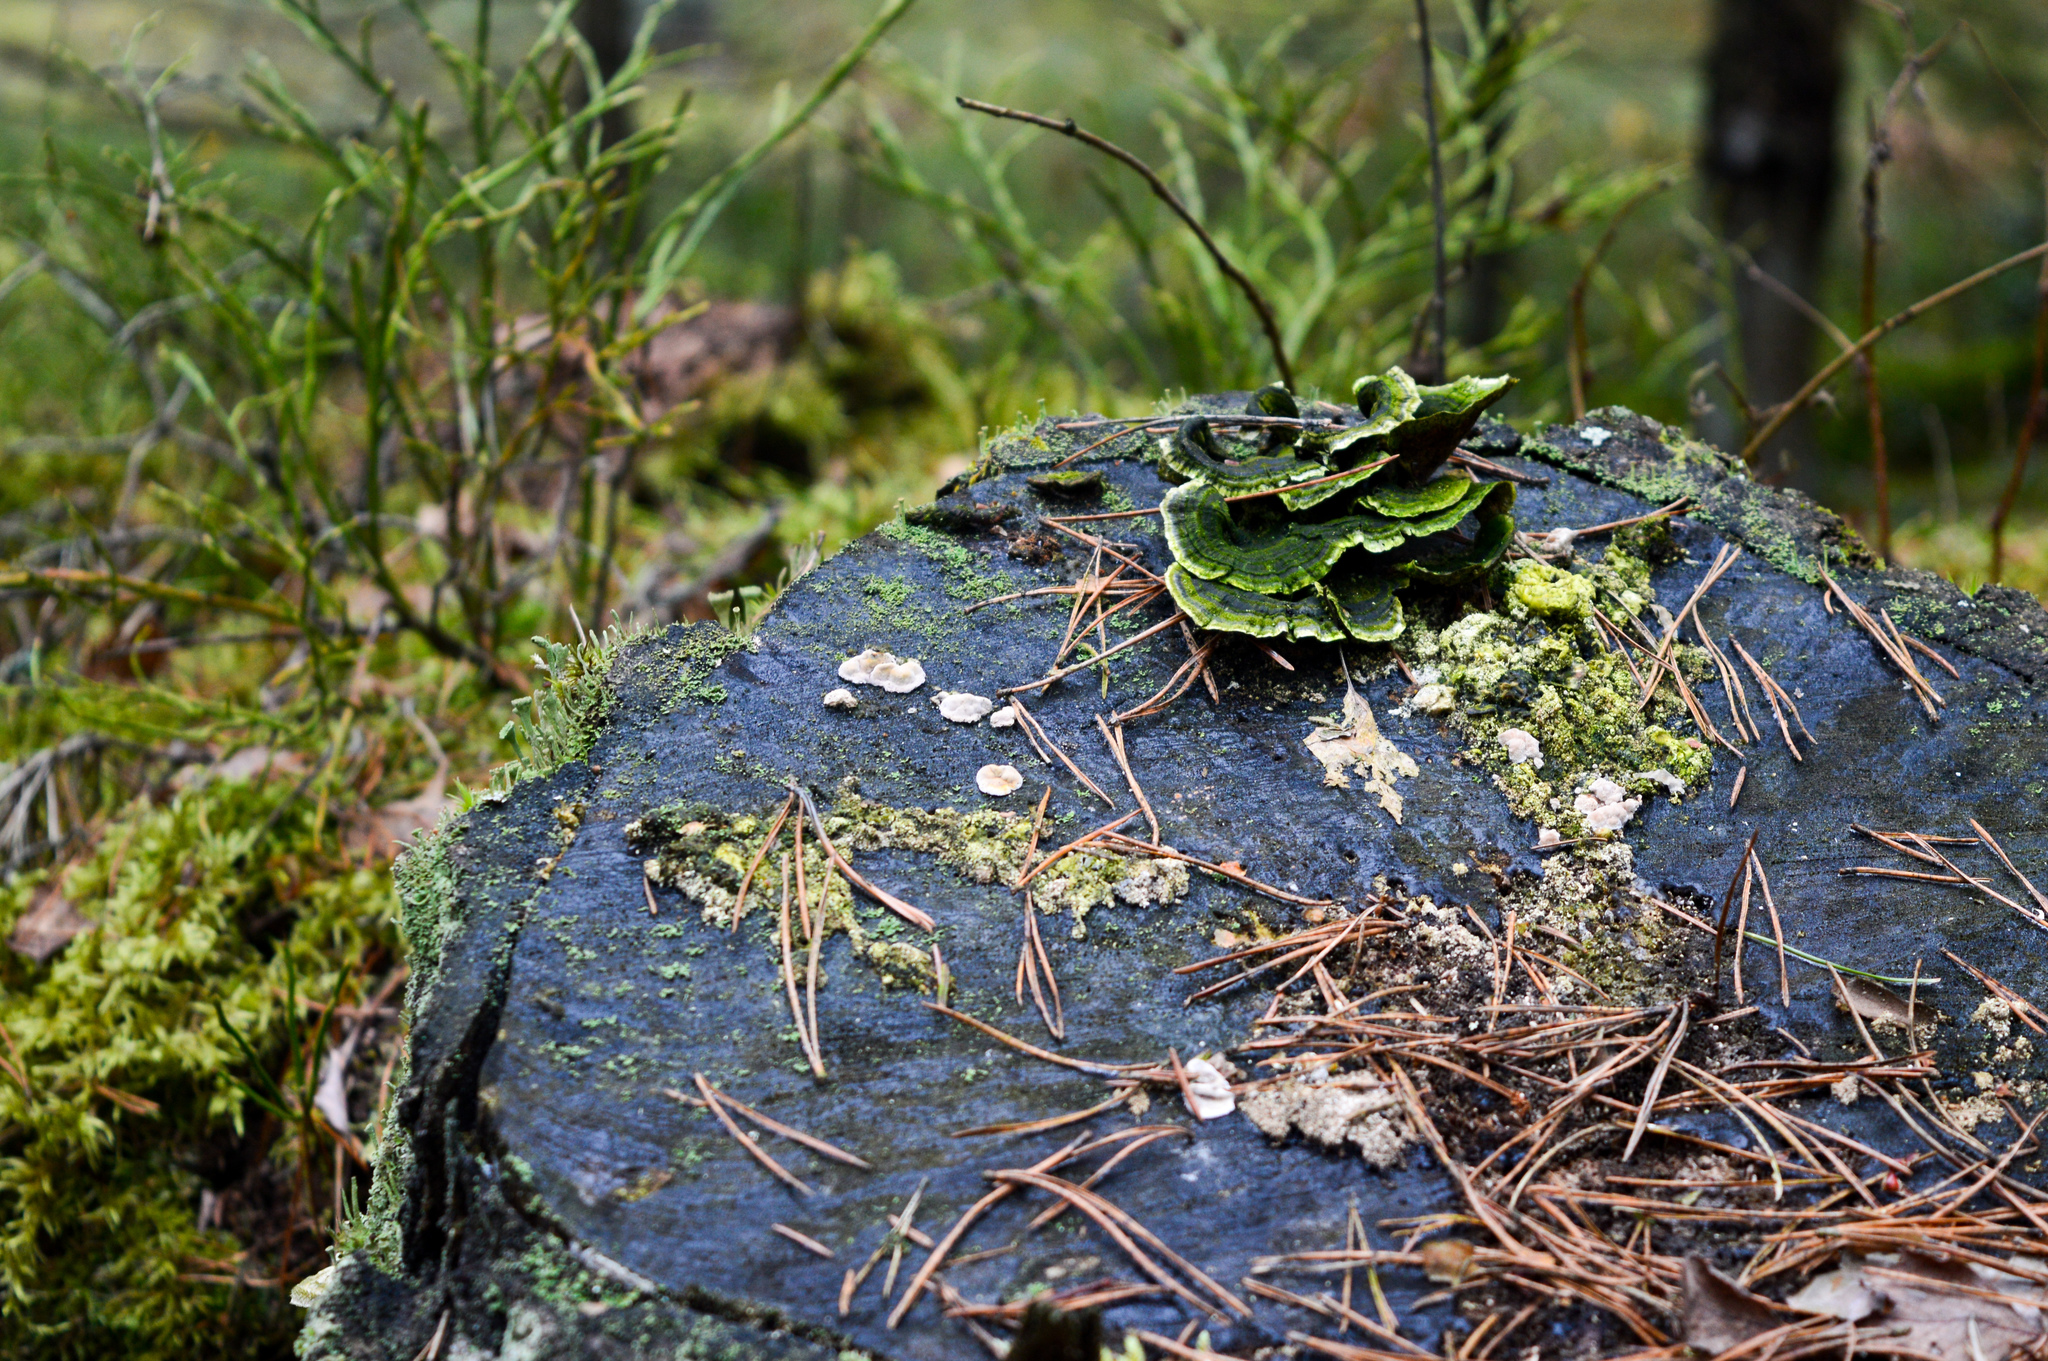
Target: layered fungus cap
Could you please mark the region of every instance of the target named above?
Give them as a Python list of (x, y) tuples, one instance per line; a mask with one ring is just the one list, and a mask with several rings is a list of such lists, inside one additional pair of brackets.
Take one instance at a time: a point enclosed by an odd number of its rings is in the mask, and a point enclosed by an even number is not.
[[(1360, 380), (1355, 389), (1364, 420), (1335, 432), (1305, 430), (1289, 424), (1249, 425), (1253, 448), (1228, 447), (1209, 418), (1192, 416), (1161, 444), (1161, 471), (1183, 483), (1164, 498), (1159, 509), (1173, 561), (1165, 580), (1177, 604), (1201, 627), (1256, 636), (1339, 641), (1389, 641), (1404, 629), (1399, 591), (1414, 581), (1453, 583), (1492, 569), (1514, 538), (1512, 483), (1480, 481), (1461, 467), (1444, 473), (1445, 462), (1514, 380), (1504, 376), (1423, 387), (1398, 367)], [(1246, 415), (1284, 421), (1298, 410), (1291, 393), (1270, 386), (1252, 395)], [(1467, 519), (1477, 522), (1469, 536), (1449, 538)]]
[(1021, 773), (1013, 766), (998, 764), (983, 765), (977, 772), (976, 783), (979, 790), (990, 797), (1002, 797), (1014, 792), (1021, 787), (1023, 780)]
[(940, 691), (935, 701), (942, 716), (951, 722), (970, 725), (977, 723), (984, 717), (990, 714), (994, 707), (993, 703), (985, 697), (963, 692)]
[(899, 659), (887, 651), (871, 648), (843, 661), (838, 670), (839, 678), (858, 684), (874, 685), (894, 694), (910, 693), (925, 683), (926, 675), (921, 665), (916, 659)]

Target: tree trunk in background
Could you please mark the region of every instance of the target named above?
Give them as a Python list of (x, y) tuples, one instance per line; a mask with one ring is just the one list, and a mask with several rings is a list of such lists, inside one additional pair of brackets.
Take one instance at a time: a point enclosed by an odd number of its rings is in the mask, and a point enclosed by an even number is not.
[[(1714, 0), (1714, 35), (1706, 61), (1707, 104), (1702, 163), (1713, 217), (1724, 238), (1748, 248), (1763, 269), (1811, 301), (1817, 291), (1827, 223), (1838, 180), (1838, 110), (1843, 79), (1843, 47), (1853, 0)], [(1737, 353), (1749, 400), (1760, 408), (1784, 400), (1810, 376), (1814, 365), (1815, 329), (1789, 305), (1738, 274), (1735, 284)], [(1762, 471), (1811, 489), (1818, 475), (1811, 424), (1803, 415), (1786, 426)]]
[[(591, 49), (600, 72), (606, 81), (610, 81), (627, 60), (639, 21), (639, 6), (635, 0), (580, 0), (574, 21), (578, 31)], [(630, 110), (623, 108), (608, 110), (602, 122), (603, 141), (606, 146), (614, 145), (631, 134), (632, 122)]]
[[(1513, 255), (1510, 251), (1472, 251), (1468, 248), (1464, 285), (1458, 292), (1453, 331), (1464, 344), (1477, 348), (1495, 337), (1506, 316), (1506, 287)], [(1482, 35), (1490, 35), (1494, 21), (1495, 0), (1476, 0), (1472, 7), (1475, 29)], [(1499, 118), (1487, 131), (1485, 142), (1488, 153), (1494, 154), (1505, 139), (1512, 122), (1512, 113)], [(1478, 203), (1489, 203), (1497, 191), (1498, 177), (1489, 171), (1471, 195)], [(1504, 13), (1508, 24), (1519, 23), (1520, 10), (1510, 6)]]

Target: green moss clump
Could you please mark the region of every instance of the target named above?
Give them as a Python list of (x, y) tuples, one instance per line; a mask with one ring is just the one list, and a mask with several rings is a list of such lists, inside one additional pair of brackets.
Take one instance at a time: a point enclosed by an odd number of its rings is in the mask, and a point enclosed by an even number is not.
[(981, 556), (938, 531), (911, 523), (900, 514), (896, 518), (879, 526), (880, 532), (890, 538), (918, 549), (939, 566), (945, 593), (957, 599), (972, 601), (1009, 593), (1016, 589), (1013, 579), (1005, 572), (986, 563)]
[(1531, 613), (1552, 617), (1575, 619), (1583, 617), (1594, 598), (1596, 588), (1593, 582), (1583, 577), (1534, 562), (1518, 563), (1511, 588), (1513, 599)]
[[(1670, 725), (1691, 725), (1681, 702), (1666, 685), (1647, 709), (1639, 709), (1640, 689), (1624, 658), (1608, 650), (1591, 613), (1598, 606), (1612, 618), (1631, 617), (1655, 601), (1646, 563), (1610, 548), (1606, 561), (1573, 571), (1525, 561), (1512, 568), (1502, 611), (1469, 613), (1437, 631), (1413, 624), (1409, 633), (1413, 657), (1435, 681), (1451, 688), (1458, 703), (1452, 721), (1473, 742), (1465, 757), (1486, 765), (1517, 815), (1572, 838), (1586, 831), (1573, 799), (1595, 778), (1611, 779), (1637, 798), (1671, 793), (1657, 772), (1696, 790), (1711, 774), (1712, 758), (1699, 735), (1680, 736)], [(1532, 734), (1541, 746), (1541, 764), (1511, 762), (1499, 736), (1510, 727)], [(1692, 648), (1679, 648), (1680, 666), (1703, 672), (1708, 663)]]
[[(241, 1245), (228, 1231), (197, 1227), (202, 1166), (215, 1166), (245, 1131), (247, 1061), (214, 1012), (215, 1003), (289, 1087), (299, 1085), (283, 1049), (291, 1018), (287, 998), (328, 1000), (341, 984), (341, 966), (377, 948), (395, 952), (397, 903), (384, 876), (345, 864), (329, 828), (324, 857), (313, 835), (314, 801), (290, 801), (291, 782), (217, 780), (154, 805), (140, 800), (112, 818), (95, 850), (63, 870), (22, 875), (0, 890), (0, 933), (49, 892), (60, 893), (92, 922), (44, 965), (0, 950), (0, 1050), (13, 1070), (0, 1076), (0, 1333), (13, 1341), (8, 1353), (54, 1357), (191, 1357), (268, 1334), (281, 1344), (298, 1322), (279, 1294), (233, 1287)], [(290, 925), (264, 949), (250, 938), (244, 923), (279, 913)], [(289, 1185), (298, 1152), (292, 1135), (271, 1149), (279, 1180)]]

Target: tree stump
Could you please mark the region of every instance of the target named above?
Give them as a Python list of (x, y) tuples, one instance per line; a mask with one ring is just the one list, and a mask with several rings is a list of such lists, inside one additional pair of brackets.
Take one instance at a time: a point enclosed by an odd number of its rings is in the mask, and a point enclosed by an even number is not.
[[(1106, 1331), (1178, 1336), (1191, 1318), (1229, 1355), (1337, 1333), (1335, 1319), (1248, 1289), (1246, 1277), (1310, 1298), (1339, 1282), (1259, 1259), (1345, 1247), (1353, 1209), (1382, 1251), (1405, 1237), (1381, 1222), (1469, 1211), (1460, 1185), (1552, 1095), (1468, 1053), (1456, 1071), (1384, 1037), (1447, 1015), (1465, 1035), (1573, 1013), (1532, 1007), (1685, 1007), (1690, 1059), (1850, 1061), (1866, 1050), (1826, 968), (1787, 956), (1785, 1000), (1761, 887), (1750, 895), (1743, 1000), (1732, 991), (1740, 870), (1751, 835), (1788, 948), (1871, 974), (1922, 978), (1915, 1044), (1879, 1023), (1889, 1054), (1932, 1046), (1945, 1117), (2002, 1148), (2014, 1135), (1996, 1095), (2039, 1108), (2042, 1061), (1952, 953), (2026, 997), (2048, 997), (2037, 902), (1982, 847), (1934, 842), (2014, 907), (1968, 885), (1840, 874), (1849, 865), (1947, 873), (1852, 830), (1971, 837), (1974, 818), (2037, 884), (2048, 883), (2048, 613), (2026, 594), (1877, 566), (1837, 518), (1655, 422), (1612, 408), (1526, 439), (1494, 421), (1470, 447), (1523, 477), (1516, 517), (1527, 535), (1628, 519), (1689, 496), (1667, 539), (1636, 530), (1627, 563), (1605, 533), (1580, 538), (1554, 571), (1411, 603), (1411, 631), (1391, 645), (1282, 644), (1287, 670), (1246, 638), (1215, 638), (1204, 683), (1122, 730), (1129, 778), (1098, 723), (1166, 686), (1193, 645), (1173, 626), (1023, 698), (1031, 720), (1102, 792), (1093, 794), (1022, 725), (950, 722), (932, 701), (941, 690), (989, 697), (1044, 676), (1070, 623), (1070, 593), (965, 607), (1117, 570), (1040, 518), (1157, 506), (1152, 433), (1133, 431), (1087, 453), (1063, 480), (1041, 475), (1109, 430), (1045, 422), (998, 439), (972, 481), (851, 546), (795, 584), (744, 643), (698, 624), (630, 640), (616, 654), (582, 753), (430, 834), (401, 867), (413, 961), (409, 1071), (393, 1102), (370, 1215), (310, 1316), (302, 1354), (326, 1358), (541, 1356), (957, 1358), (1007, 1333), (1027, 1293), (1104, 1300)], [(1657, 662), (1575, 610), (1567, 577), (1638, 596), (1640, 620), (1613, 620), (1655, 642), (1727, 544), (1745, 550), (1696, 611), (1746, 684), (1758, 739), (1743, 740), (1716, 667), (1683, 650), (1676, 663), (1732, 751), (1695, 730), (1668, 683), (1642, 715), (1575, 736), (1560, 726), (1625, 664), (1655, 676)], [(1652, 1065), (1638, 1062), (1551, 1146), (1552, 1164), (1668, 1178), (1704, 1148), (1755, 1149), (1745, 1114), (1705, 1104), (1656, 1120), (1627, 1170), (1619, 1160)], [(1212, 1285), (1133, 1240), (1181, 1290), (1170, 1293), (1080, 1209), (1028, 1229), (1057, 1200), (1019, 1176), (1076, 1140), (1150, 1124), (1180, 1131), (1106, 1146), (1051, 1174), (1076, 1183), (1134, 1144), (1096, 1189)], [(1432, 1351), (1459, 1316), (1441, 1260), (1385, 1264), (1378, 1284), (1406, 1336)], [(1848, 595), (1954, 664), (1959, 678), (1910, 653), (1945, 702), (1932, 722), (1899, 670), (1817, 583), (1822, 565)], [(1803, 1115), (1894, 1155), (1925, 1151), (1887, 1104), (1791, 1097)], [(1102, 842), (1040, 872), (1030, 885), (1039, 946), (1029, 947), (1019, 875), (1045, 788), (1038, 858), (1110, 821), (1187, 859)], [(1536, 1316), (1545, 1351), (1641, 1346), (1615, 1318), (1555, 1309)], [(840, 680), (841, 662), (872, 647), (920, 661), (927, 683), (902, 695)], [(889, 1323), (927, 1249), (975, 1202), (1004, 1187), (921, 1298)], [(1202, 1055), (1235, 1080), (1234, 1112), (1196, 1120), (1171, 1073)], [(732, 929), (733, 892), (795, 785), (811, 802), (798, 861), (786, 825)], [(1365, 1047), (1320, 1081), (1303, 1021), (1349, 1007)], [(1146, 570), (1166, 566), (1156, 516), (1079, 522)], [(1286, 950), (1190, 973), (1175, 970), (1307, 930), (1317, 946), (1351, 937), (1191, 1000)], [(1166, 597), (1076, 629), (1100, 653), (1168, 616)], [(1020, 980), (1020, 949), (1058, 980), (1058, 1039)], [(1615, 835), (1588, 830), (1597, 777), (1639, 806)], [(1655, 1251), (1713, 1253), (1715, 1228), (1658, 1222)], [(831, 867), (833, 856), (937, 925), (923, 932)], [(1786, 690), (1788, 741), (1731, 638)], [(777, 1133), (750, 1110), (862, 1159), (857, 1168)], [(985, 796), (976, 774), (990, 764), (1022, 773), (1017, 793)], [(1544, 768), (1509, 759), (1506, 727), (1548, 747)], [(698, 1078), (729, 1099), (732, 1131), (704, 1104)], [(817, 1077), (807, 1051), (814, 933)], [(890, 1235), (913, 1198), (915, 1240)], [(1380, 1320), (1363, 1278), (1351, 1306)], [(1232, 393), (1190, 409), (1241, 411)], [(733, 1131), (798, 1181), (780, 1181)]]

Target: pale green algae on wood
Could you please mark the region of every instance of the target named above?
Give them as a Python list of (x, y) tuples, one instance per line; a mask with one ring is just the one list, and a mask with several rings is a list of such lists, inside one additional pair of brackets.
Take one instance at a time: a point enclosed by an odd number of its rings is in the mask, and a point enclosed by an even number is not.
[[(2039, 934), (2006, 910), (1940, 886), (1843, 881), (1834, 871), (1871, 853), (1846, 824), (1952, 832), (1978, 817), (2023, 865), (2046, 865), (2048, 615), (2010, 591), (1967, 597), (1921, 574), (1875, 571), (1837, 520), (1734, 475), (1722, 458), (1636, 417), (1608, 411), (1517, 452), (1512, 431), (1482, 426), (1476, 448), (1550, 484), (1522, 488), (1516, 513), (1528, 532), (1628, 518), (1686, 491), (1702, 509), (1669, 533), (1587, 544), (1554, 571), (1516, 565), (1459, 590), (1418, 593), (1395, 645), (1413, 670), (1455, 697), (1446, 714), (1419, 712), (1386, 644), (1286, 642), (1292, 674), (1236, 643), (1218, 651), (1219, 703), (1199, 689), (1127, 739), (1167, 844), (1336, 908), (1272, 902), (1204, 872), (1104, 857), (1073, 870), (1086, 930), (1044, 933), (1063, 991), (1067, 1040), (1054, 1041), (1013, 991), (1023, 905), (1008, 889), (1040, 788), (1055, 788), (1040, 847), (1059, 844), (1115, 815), (1012, 729), (946, 724), (923, 697), (870, 694), (845, 713), (821, 706), (839, 659), (872, 645), (922, 659), (935, 687), (985, 694), (1043, 673), (1066, 619), (1063, 597), (958, 615), (971, 587), (1063, 585), (1087, 569), (1084, 551), (1036, 564), (1008, 552), (1034, 516), (1071, 506), (1026, 482), (1097, 436), (1042, 424), (1003, 440), (956, 500), (1008, 510), (1003, 531), (875, 534), (819, 568), (709, 671), (658, 659), (704, 654), (716, 635), (684, 628), (625, 647), (605, 683), (603, 718), (579, 756), (476, 810), (409, 859), (401, 884), (417, 924), (412, 1050), (366, 1250), (349, 1258), (306, 1332), (307, 1355), (408, 1360), (447, 1318), (444, 1354), (956, 1357), (975, 1345), (929, 1301), (890, 1331), (876, 1273), (842, 1317), (836, 1294), (919, 1184), (931, 1232), (986, 1191), (983, 1168), (1029, 1164), (1074, 1131), (957, 1141), (952, 1130), (1071, 1113), (1103, 1099), (1100, 1079), (1025, 1057), (920, 1005), (936, 982), (915, 965), (942, 950), (958, 1009), (1076, 1061), (1118, 1064), (1211, 1052), (1251, 1075), (1269, 994), (1252, 985), (1186, 1005), (1207, 976), (1171, 973), (1238, 940), (1282, 933), (1381, 896), (1411, 924), (1361, 955), (1358, 979), (1477, 1015), (1494, 994), (1492, 932), (1514, 915), (1525, 948), (1550, 956), (1559, 1003), (1672, 999), (1704, 987), (1709, 949), (1654, 904), (1712, 914), (1753, 830), (1790, 940), (1813, 953), (1889, 975), (1938, 969), (1943, 1103), (1973, 1113), (1978, 1071), (2037, 1101), (2042, 1061), (1938, 954), (1946, 946), (2030, 996), (2048, 995)], [(1106, 1189), (1152, 1231), (1226, 1282), (1266, 1252), (1340, 1245), (1349, 1201), (1368, 1221), (1454, 1208), (1401, 1121), (1287, 1103), (1203, 1124), (1122, 1164)], [(1737, 760), (1705, 747), (1669, 698), (1637, 710), (1633, 677), (1586, 626), (1593, 605), (1655, 631), (1730, 539), (1747, 553), (1699, 610), (1717, 637), (1733, 634), (1794, 691), (1819, 742), (1803, 763), (1769, 742), (1749, 746), (1741, 806), (1726, 808)], [(802, 781), (863, 872), (935, 917), (930, 937), (830, 887), (818, 1009), (828, 1078), (812, 1079), (793, 1038), (767, 898), (729, 930), (734, 867), (782, 802), (787, 779)], [(1178, 638), (1156, 637), (1067, 682), (1027, 703), (1124, 813), (1132, 803), (1092, 719), (1151, 694), (1186, 656)], [(1845, 589), (1928, 636), (1964, 673), (1932, 726), (1861, 634), (1823, 611), (1807, 576), (1824, 553)], [(1367, 789), (1331, 787), (1305, 738), (1343, 711), (1347, 671), (1385, 738), (1414, 762), (1399, 826)], [(704, 1113), (676, 1102), (697, 1072), (755, 1108), (870, 1159), (867, 1173), (765, 1140), (818, 1194), (802, 1198), (773, 1181)], [(1830, 1003), (1825, 975), (1795, 963), (1788, 1008), (1759, 952), (1762, 1014), (1715, 1028), (1732, 1052), (1772, 1057), (1780, 1024), (1821, 1052), (1846, 1054), (1855, 1036)], [(947, 1273), (968, 1299), (1010, 1299), (1084, 1270), (1122, 1271), (1113, 1247), (1071, 1227)], [(1572, 833), (1574, 796), (1601, 777), (1645, 800), (1619, 837), (1537, 854), (1540, 827)], [(1149, 438), (1133, 435), (1088, 457), (1104, 498), (1155, 506), (1166, 491)], [(1318, 1321), (1263, 1302), (1253, 1320), (1211, 1331), (1217, 1349), (1244, 1355)], [(1419, 1273), (1383, 1271), (1390, 1302), (1419, 1339), (1444, 1324)], [(1821, 1104), (1806, 1113), (1902, 1148), (1882, 1108)], [(1025, 789), (996, 805), (975, 791), (974, 770), (995, 761), (1025, 772)], [(998, 1208), (962, 1248), (998, 1247), (1037, 1205)], [(1113, 1309), (1109, 1323), (1179, 1331), (1172, 1306), (1141, 1301)], [(1169, 560), (1160, 530), (1135, 521), (1117, 530), (1156, 571)], [(1510, 726), (1539, 739), (1545, 766), (1511, 765), (1498, 738)], [(835, 1248), (828, 1262), (767, 1231), (777, 1221)], [(1175, 1115), (1163, 1090), (1148, 1114), (1099, 1116), (1096, 1131)], [(1745, 1137), (1730, 1119), (1686, 1116), (1700, 1138)], [(1721, 706), (1720, 683), (1680, 651), (1704, 704)], [(1243, 410), (1238, 394), (1192, 402), (1193, 413)], [(900, 608), (863, 587), (902, 581)]]

